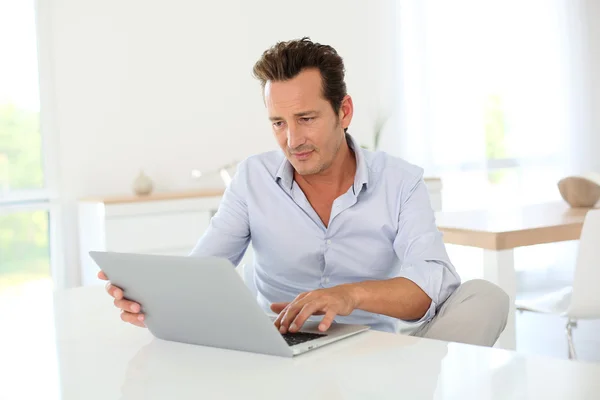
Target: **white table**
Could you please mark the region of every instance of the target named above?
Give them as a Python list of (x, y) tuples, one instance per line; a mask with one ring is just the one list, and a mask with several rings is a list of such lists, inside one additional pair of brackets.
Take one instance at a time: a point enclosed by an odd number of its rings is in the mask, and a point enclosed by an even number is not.
[(86, 287), (58, 293), (53, 300), (36, 289), (11, 306), (0, 307), (0, 399), (66, 399), (70, 400), (119, 399), (139, 400), (166, 399), (387, 399), (596, 399), (600, 398), (600, 365), (522, 356), (510, 351), (471, 346), (370, 331), (291, 359), (161, 341), (153, 338), (148, 331), (122, 323), (110, 300), (100, 287)]
[(444, 236), (445, 243), (473, 247), (483, 249), (483, 278), (497, 284), (511, 297), (511, 309), (506, 328), (496, 345), (506, 349), (516, 349), (515, 319), (516, 277), (514, 249), (520, 247), (579, 239), (586, 213), (590, 209), (574, 209), (563, 203), (547, 203), (527, 206), (513, 209), (486, 211), (486, 210), (460, 212), (441, 212), (436, 215), (436, 224)]

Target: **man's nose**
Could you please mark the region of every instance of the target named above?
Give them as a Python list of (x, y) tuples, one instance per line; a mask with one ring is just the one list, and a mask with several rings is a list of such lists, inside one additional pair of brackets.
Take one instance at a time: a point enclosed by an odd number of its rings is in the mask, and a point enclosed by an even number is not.
[(300, 133), (295, 124), (289, 124), (288, 126), (287, 137), (287, 142), (288, 148), (293, 149), (294, 149), (304, 144), (306, 141), (303, 135)]

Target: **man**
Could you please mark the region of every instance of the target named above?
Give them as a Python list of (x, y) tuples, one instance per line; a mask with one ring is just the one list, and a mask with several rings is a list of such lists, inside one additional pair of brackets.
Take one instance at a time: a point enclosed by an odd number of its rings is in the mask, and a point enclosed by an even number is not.
[[(321, 331), (326, 331), (333, 321), (366, 324), (377, 330), (396, 332), (400, 320), (423, 323), (414, 333), (418, 336), (492, 346), (504, 328), (508, 312), (508, 297), (499, 288), (485, 281), (471, 281), (460, 286), (460, 279), (448, 258), (440, 233), (436, 227), (421, 169), (384, 153), (362, 150), (347, 132), (353, 116), (353, 101), (346, 91), (343, 60), (333, 48), (304, 39), (277, 43), (266, 51), (254, 67), (254, 74), (261, 82), (264, 100), (275, 138), (282, 150), (250, 157), (239, 165), (236, 175), (226, 191), (219, 209), (191, 255), (225, 257), (235, 264), (239, 263), (251, 239), (255, 255), (255, 280), (260, 306), (279, 314), (274, 324), (282, 333), (298, 331), (309, 317), (322, 314)], [(140, 305), (124, 299), (122, 290), (109, 284), (106, 288), (122, 311), (122, 320), (144, 327)]]

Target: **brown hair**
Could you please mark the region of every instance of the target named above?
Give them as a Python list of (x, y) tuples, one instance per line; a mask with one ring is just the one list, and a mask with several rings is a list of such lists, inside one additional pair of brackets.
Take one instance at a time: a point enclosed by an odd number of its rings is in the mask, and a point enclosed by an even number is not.
[(293, 78), (306, 68), (318, 68), (321, 75), (324, 98), (328, 100), (337, 116), (343, 99), (347, 94), (346, 84), (344, 80), (345, 72), (343, 60), (333, 47), (312, 42), (307, 36), (299, 40), (293, 40), (285, 42), (280, 42), (264, 52), (253, 68), (253, 74), (261, 83), (263, 90), (267, 81), (285, 81)]

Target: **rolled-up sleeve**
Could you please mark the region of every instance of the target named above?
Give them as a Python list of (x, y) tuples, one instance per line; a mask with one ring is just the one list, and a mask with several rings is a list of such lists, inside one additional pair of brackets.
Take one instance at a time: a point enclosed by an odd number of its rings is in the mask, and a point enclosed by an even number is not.
[(401, 197), (398, 231), (394, 243), (394, 250), (401, 262), (400, 273), (396, 276), (409, 279), (420, 287), (432, 300), (429, 310), (425, 314), (418, 322), (425, 322), (434, 317), (437, 309), (460, 285), (460, 278), (448, 257), (441, 232), (436, 228), (435, 217), (430, 201), (428, 191), (421, 172), (413, 181), (406, 185)]
[(237, 265), (243, 257), (250, 241), (250, 231), (247, 204), (245, 199), (247, 192), (247, 161), (238, 164), (237, 172), (225, 192), (217, 212), (212, 218), (209, 226), (192, 251), (190, 255), (195, 257), (210, 256), (226, 258), (233, 264)]

